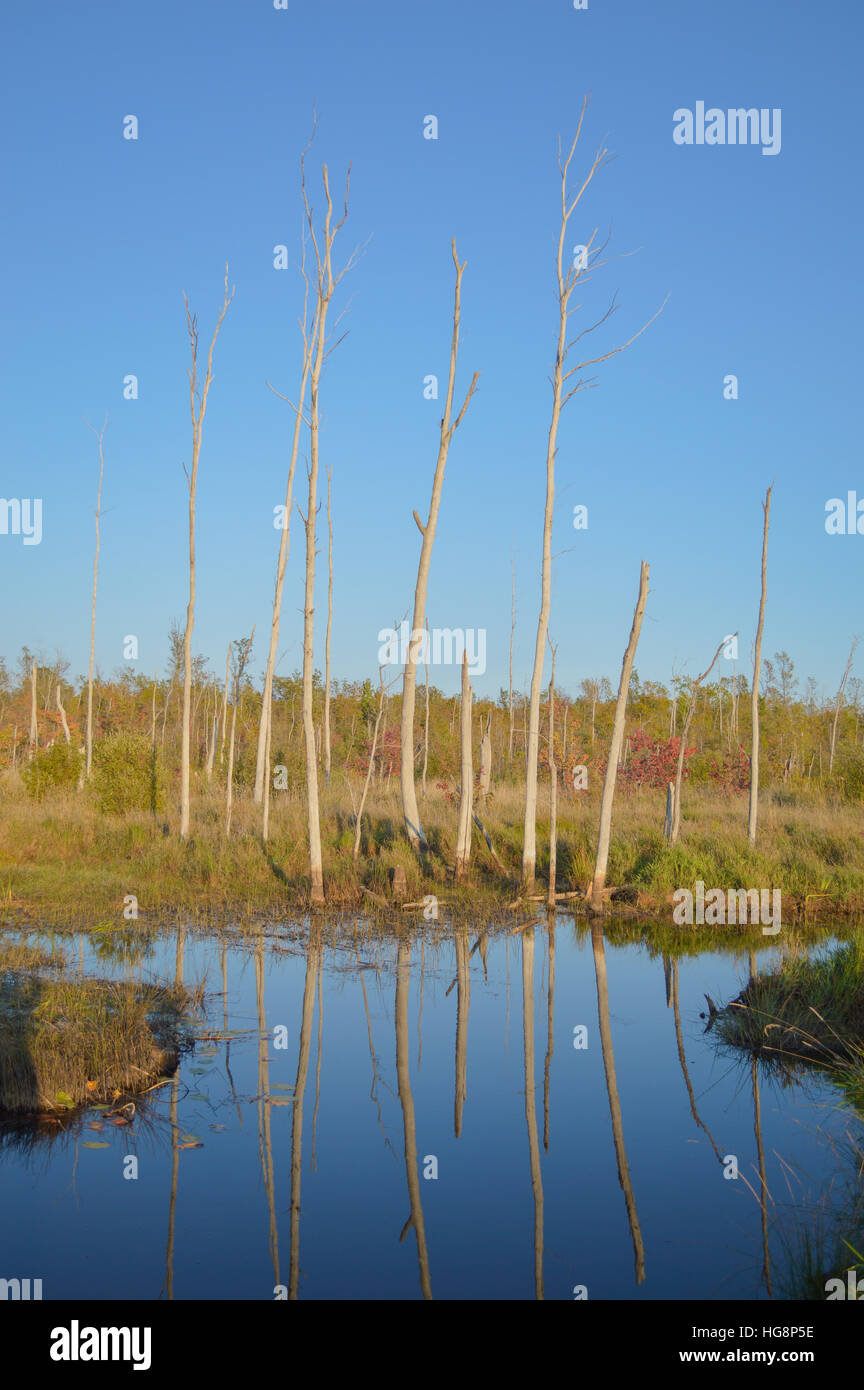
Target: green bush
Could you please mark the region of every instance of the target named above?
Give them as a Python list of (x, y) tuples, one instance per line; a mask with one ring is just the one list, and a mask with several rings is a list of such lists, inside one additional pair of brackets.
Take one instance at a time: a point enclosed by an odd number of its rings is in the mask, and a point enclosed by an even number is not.
[(148, 737), (140, 733), (119, 732), (109, 736), (94, 746), (91, 790), (102, 813), (123, 814), (132, 811), (150, 811), (155, 814), (164, 808), (164, 781), (163, 770)]
[(844, 752), (835, 762), (834, 778), (841, 791), (841, 795), (844, 801), (854, 803), (864, 801), (864, 753), (859, 749), (853, 749)]
[(40, 801), (50, 792), (66, 790), (76, 786), (83, 759), (76, 749), (64, 743), (55, 743), (52, 747), (38, 752), (22, 771), (22, 777), (28, 794), (33, 800)]

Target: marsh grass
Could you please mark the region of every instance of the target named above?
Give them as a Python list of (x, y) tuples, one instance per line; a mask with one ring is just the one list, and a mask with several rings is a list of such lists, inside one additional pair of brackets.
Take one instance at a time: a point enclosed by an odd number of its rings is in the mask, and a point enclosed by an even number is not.
[(184, 1019), (195, 1000), (184, 987), (89, 979), (55, 979), (44, 973), (7, 970), (0, 975), (0, 1112), (43, 1114), (71, 1111), (79, 1106), (140, 1094), (176, 1067), (181, 1050), (190, 1043)]
[[(179, 840), (177, 815), (130, 811), (122, 815), (102, 813), (84, 793), (61, 791), (33, 803), (12, 774), (6, 774), (0, 816), (0, 910), (9, 921), (70, 926), (112, 921), (122, 926), (124, 898), (134, 894), (142, 921), (150, 914), (303, 910), (308, 904), (308, 858), (304, 804), (297, 790), (278, 793), (272, 800), (270, 841), (261, 843), (259, 808), (239, 789), (231, 838), (223, 836), (223, 792), (216, 786), (193, 797), (191, 840)], [(708, 886), (782, 888), (784, 921), (864, 912), (864, 808), (806, 801), (780, 805), (769, 796), (761, 810), (759, 846), (751, 852), (746, 839), (746, 807), (742, 801), (695, 787), (688, 792), (679, 844), (669, 849), (662, 834), (663, 794), (645, 789), (621, 795), (615, 807), (608, 881), (632, 888), (632, 902), (612, 906), (614, 912), (671, 917), (671, 891), (701, 879)], [(329, 908), (375, 910), (366, 890), (387, 897), (391, 869), (404, 867), (411, 900), (440, 891), (451, 903), (489, 919), (515, 896), (520, 881), (523, 789), (514, 783), (498, 785), (483, 818), (506, 873), (497, 870), (479, 833), (474, 835), (470, 873), (457, 887), (451, 874), (455, 856), (456, 807), (444, 792), (431, 785), (420, 810), (432, 852), (424, 866), (415, 858), (404, 835), (397, 786), (374, 786), (364, 814), (359, 862), (352, 857), (354, 819), (349, 788), (337, 770), (331, 788), (322, 790), (321, 809), (325, 886)], [(597, 823), (596, 797), (565, 793), (559, 806), (558, 889), (584, 888), (593, 870)], [(538, 825), (538, 884), (541, 888), (548, 866), (548, 824), (542, 797)]]

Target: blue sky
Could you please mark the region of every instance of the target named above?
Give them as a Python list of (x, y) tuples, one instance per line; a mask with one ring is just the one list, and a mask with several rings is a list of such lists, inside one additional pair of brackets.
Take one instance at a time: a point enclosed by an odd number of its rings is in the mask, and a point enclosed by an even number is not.
[[(277, 11), (270, 0), (36, 7), (17, 3), (5, 16), (1, 84), (4, 162), (2, 495), (43, 498), (42, 544), (0, 534), (4, 654), (12, 661), (23, 643), (87, 669), (96, 447), (83, 419), (107, 426), (96, 660), (106, 673), (122, 663), (123, 636), (138, 635), (142, 670), (164, 667), (169, 623), (186, 611), (185, 463), (190, 457), (184, 289), (208, 341), (220, 304), (225, 260), (237, 291), (218, 343), (199, 471), (197, 648), (221, 671), (228, 640), (268, 626), (278, 540), (271, 518), (284, 493), (292, 418), (264, 382), (293, 395), (299, 367), (300, 276), (273, 268), (273, 246), (300, 247), (299, 157), (317, 107), (320, 122), (310, 165), (315, 192), (322, 160), (337, 187), (352, 162), (351, 214), (336, 249), (369, 243), (338, 299), (349, 334), (330, 360), (322, 391), (322, 467), (333, 467), (335, 554), (334, 675), (375, 678), (379, 631), (410, 611), (420, 540), (410, 513), (427, 511), (442, 407), (422, 397), (426, 374), (446, 376), (452, 306), (451, 236), (466, 263), (458, 392), (480, 371), (479, 389), (450, 451), (427, 609), (432, 626), (487, 629), (487, 669), (477, 693), (495, 693), (507, 679), (511, 549), (517, 569), (516, 684), (527, 685), (536, 628), (551, 368), (556, 332), (554, 265), (559, 209), (557, 138), (573, 138), (583, 92), (594, 91), (573, 173), (584, 172), (600, 142), (617, 155), (591, 184), (572, 242), (612, 226), (615, 260), (587, 287), (576, 329), (598, 318), (617, 289), (621, 308), (591, 342), (603, 352), (630, 335), (670, 296), (661, 318), (567, 407), (560, 434), (551, 630), (564, 689), (593, 674), (617, 680), (643, 558), (651, 563), (651, 593), (636, 666), (645, 679), (704, 669), (723, 634), (738, 630), (746, 670), (758, 612), (761, 497), (774, 477), (765, 654), (786, 648), (800, 673), (835, 689), (860, 618), (864, 536), (826, 536), (825, 502), (864, 487), (860, 455), (860, 7), (850, 0), (699, 3), (593, 0), (580, 12), (568, 0), (300, 5)], [(782, 150), (770, 158), (759, 147), (675, 145), (672, 112), (696, 105), (782, 109)], [(283, 614), (280, 673), (300, 665), (303, 534), (295, 516)], [(327, 565), (317, 588), (321, 666)], [(589, 506), (589, 530), (572, 530), (574, 504)], [(139, 140), (122, 139), (125, 115), (139, 117)], [(139, 400), (122, 399), (126, 374), (138, 375)], [(739, 400), (723, 400), (726, 374), (739, 376)], [(439, 118), (438, 141), (423, 139), (423, 116)], [(457, 670), (440, 668), (432, 679), (455, 691)]]

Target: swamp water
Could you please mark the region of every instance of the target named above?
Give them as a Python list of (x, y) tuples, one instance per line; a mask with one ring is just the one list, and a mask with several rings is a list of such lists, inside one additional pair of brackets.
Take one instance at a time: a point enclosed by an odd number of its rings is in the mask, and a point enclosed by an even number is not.
[[(720, 1005), (736, 995), (748, 976), (748, 954), (739, 947), (665, 960), (642, 944), (616, 945), (560, 914), (552, 936), (544, 925), (519, 935), (457, 931), (436, 922), (398, 939), (349, 921), (310, 936), (308, 923), (249, 935), (183, 933), (154, 937), (96, 934), (60, 938), (69, 973), (205, 984), (204, 1010), (194, 1026), (198, 1039), (170, 1080), (139, 1101), (131, 1124), (114, 1125), (96, 1108), (36, 1128), (0, 1120), (0, 1278), (41, 1279), (42, 1299), (574, 1299), (727, 1299), (782, 1297), (789, 1240), (813, 1213), (840, 1166), (836, 1146), (857, 1123), (832, 1087), (816, 1076), (782, 1087), (745, 1058), (722, 1052), (706, 1025), (705, 992)], [(755, 948), (762, 971), (779, 953), (773, 942)], [(725, 1177), (734, 1155), (740, 1177)]]

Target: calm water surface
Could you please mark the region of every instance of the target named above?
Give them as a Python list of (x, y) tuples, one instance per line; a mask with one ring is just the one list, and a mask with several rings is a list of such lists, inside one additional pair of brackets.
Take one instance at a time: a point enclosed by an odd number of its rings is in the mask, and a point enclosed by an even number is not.
[[(584, 1285), (590, 1299), (764, 1299), (781, 1294), (785, 1242), (839, 1166), (831, 1141), (851, 1123), (822, 1081), (781, 1088), (743, 1061), (722, 1054), (702, 1017), (706, 992), (720, 1004), (736, 994), (748, 975), (748, 955), (717, 952), (667, 962), (641, 945), (616, 946), (559, 915), (555, 931), (480, 935), (433, 924), (413, 939), (374, 938), (349, 922), (322, 942), (303, 923), (250, 936), (160, 937), (125, 964), (105, 959), (97, 937), (79, 937), (68, 954), (86, 973), (206, 982), (206, 1001), (197, 1044), (129, 1128), (90, 1129), (101, 1117), (93, 1110), (60, 1135), (23, 1144), (0, 1125), (0, 1276), (42, 1278), (44, 1298), (569, 1299)], [(727, 1155), (737, 1156), (739, 1180), (723, 1178)], [(125, 1156), (138, 1156), (138, 1179), (124, 1178)], [(778, 954), (774, 944), (758, 949), (762, 966)]]

